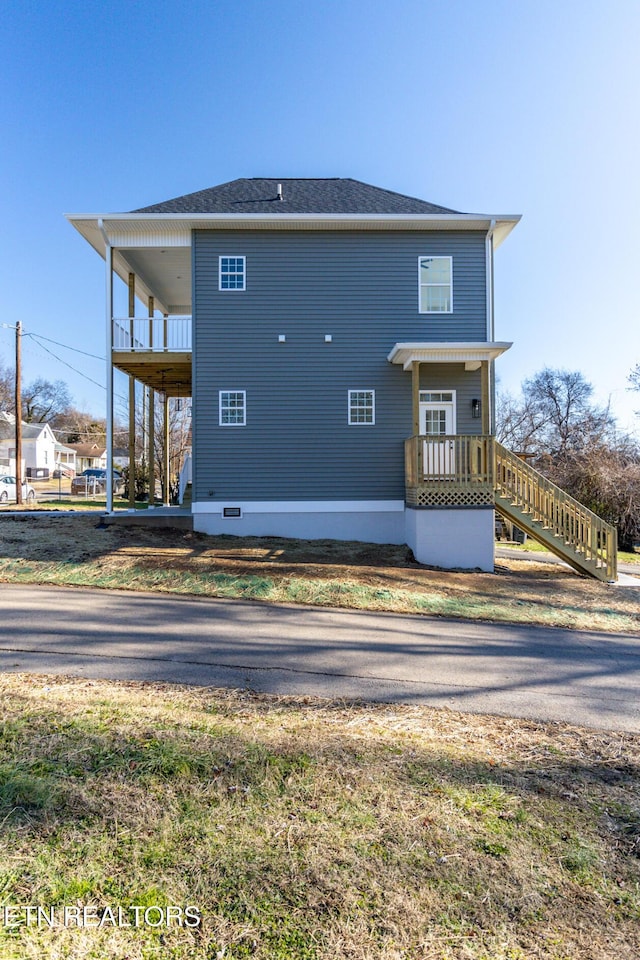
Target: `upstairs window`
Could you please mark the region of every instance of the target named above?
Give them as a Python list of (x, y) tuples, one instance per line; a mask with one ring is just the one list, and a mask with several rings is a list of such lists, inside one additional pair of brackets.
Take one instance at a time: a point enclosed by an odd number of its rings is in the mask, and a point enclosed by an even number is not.
[(348, 421), (349, 425), (370, 425), (375, 424), (375, 390), (349, 390), (348, 399)]
[(246, 425), (246, 391), (242, 390), (224, 390), (219, 392), (219, 426), (242, 426)]
[(219, 256), (219, 290), (239, 290), (244, 291), (246, 283), (246, 258), (243, 256)]
[(418, 260), (419, 286), (419, 313), (452, 313), (452, 256), (439, 257), (421, 256)]

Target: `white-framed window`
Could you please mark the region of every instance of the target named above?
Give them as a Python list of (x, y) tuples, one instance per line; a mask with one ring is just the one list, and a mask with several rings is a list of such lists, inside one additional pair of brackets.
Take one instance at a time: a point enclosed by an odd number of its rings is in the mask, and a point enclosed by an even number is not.
[(375, 424), (375, 390), (362, 390), (350, 389), (348, 392), (348, 421), (349, 425), (371, 425)]
[(219, 426), (242, 426), (246, 425), (246, 390), (219, 390)]
[(244, 291), (246, 288), (246, 256), (219, 256), (219, 290), (224, 291), (235, 290)]
[(453, 269), (451, 256), (420, 256), (418, 259), (419, 313), (451, 313), (453, 309), (453, 296), (452, 283)]

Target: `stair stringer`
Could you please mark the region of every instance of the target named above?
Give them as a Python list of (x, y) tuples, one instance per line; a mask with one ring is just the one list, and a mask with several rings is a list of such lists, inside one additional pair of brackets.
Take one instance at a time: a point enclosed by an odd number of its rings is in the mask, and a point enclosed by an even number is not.
[(579, 573), (588, 575), (605, 582), (609, 580), (606, 567), (598, 565), (596, 561), (582, 556), (569, 545), (565, 544), (559, 537), (516, 505), (496, 492), (495, 497), (495, 506), (497, 511), (508, 520), (516, 525), (543, 546), (549, 550)]

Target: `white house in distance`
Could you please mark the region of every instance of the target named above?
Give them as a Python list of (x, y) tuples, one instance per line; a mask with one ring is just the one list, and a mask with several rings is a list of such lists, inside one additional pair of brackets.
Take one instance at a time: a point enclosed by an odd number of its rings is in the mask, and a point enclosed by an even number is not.
[[(57, 442), (51, 427), (46, 423), (22, 423), (22, 433), (23, 475), (29, 478), (48, 477), (56, 466), (56, 450)], [(6, 461), (4, 465), (12, 475), (16, 473), (15, 458), (15, 415), (6, 413), (0, 413), (0, 460)]]

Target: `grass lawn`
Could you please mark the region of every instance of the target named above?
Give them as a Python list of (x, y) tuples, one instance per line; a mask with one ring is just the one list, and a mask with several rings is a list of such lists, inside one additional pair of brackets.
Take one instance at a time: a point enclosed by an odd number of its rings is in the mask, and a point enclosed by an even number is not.
[(563, 566), (517, 560), (498, 560), (495, 574), (431, 569), (417, 564), (406, 547), (351, 542), (290, 540), (279, 538), (210, 537), (174, 529), (116, 523), (106, 525), (101, 518), (61, 513), (47, 516), (36, 511), (22, 516), (0, 512), (0, 581), (149, 591), (207, 597), (250, 599), (264, 602), (307, 604), (503, 622), (526, 623), (625, 633), (640, 633), (639, 590), (618, 588), (579, 576)]
[[(3, 854), (0, 864), (0, 905), (14, 907), (12, 926), (0, 922), (1, 960), (219, 960), (433, 960), (636, 960), (640, 954), (640, 737), (514, 720), (462, 715), (420, 707), (358, 704), (167, 686), (5, 675), (0, 678), (0, 815)], [(64, 907), (88, 907), (88, 927), (26, 923), (25, 905), (40, 906), (58, 923)], [(198, 927), (179, 926), (180, 911), (194, 906), (202, 918)], [(140, 926), (118, 926), (137, 915)]]

